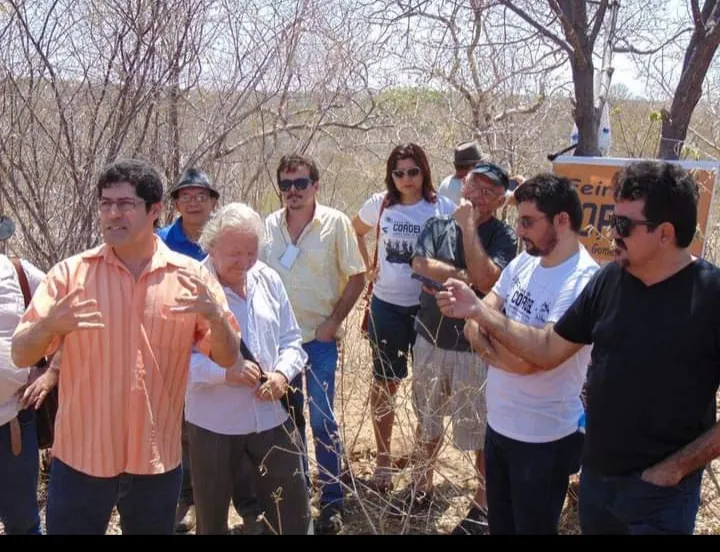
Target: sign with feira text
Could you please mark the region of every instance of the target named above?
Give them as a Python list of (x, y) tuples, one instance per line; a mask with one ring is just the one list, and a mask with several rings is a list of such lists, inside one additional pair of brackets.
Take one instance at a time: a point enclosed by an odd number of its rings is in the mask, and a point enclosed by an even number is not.
[[(601, 265), (614, 259), (614, 250), (609, 223), (614, 210), (613, 187), (613, 177), (625, 165), (638, 159), (592, 157), (578, 157), (564, 156), (556, 158), (553, 164), (553, 173), (573, 179), (576, 183), (583, 209), (583, 223), (581, 240), (593, 258)], [(720, 166), (717, 162), (695, 161), (675, 161), (693, 175), (699, 187), (698, 218), (698, 230), (689, 250), (698, 257), (704, 257), (707, 233), (712, 226), (711, 222), (712, 208)]]

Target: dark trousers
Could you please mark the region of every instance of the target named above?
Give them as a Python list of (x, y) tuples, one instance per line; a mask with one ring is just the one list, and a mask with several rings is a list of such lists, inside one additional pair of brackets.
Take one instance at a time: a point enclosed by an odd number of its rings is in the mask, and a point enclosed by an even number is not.
[(683, 479), (678, 485), (670, 487), (661, 487), (642, 480), (639, 474), (627, 476), (604, 476), (583, 467), (580, 484), (579, 509), (582, 534), (693, 534), (695, 521), (699, 507), (703, 471), (699, 470)]
[(179, 502), (189, 505), (194, 505), (191, 471), (189, 447), (189, 441), (187, 433), (187, 423), (184, 419), (184, 415), (183, 414), (182, 430), (181, 434), (182, 444), (182, 482)]
[(51, 467), (47, 507), (47, 534), (105, 534), (113, 508), (117, 505), (123, 534), (172, 534), (182, 475), (180, 466), (166, 473), (154, 475), (136, 475), (124, 473), (113, 477), (96, 477), (85, 474), (54, 458)]
[(311, 517), (308, 492), (302, 468), (300, 446), (293, 422), (289, 420), (282, 425), (262, 432), (245, 435), (222, 435), (188, 423), (188, 431), (191, 444), (190, 455), (192, 470), (198, 534), (223, 534), (227, 532), (227, 517), (230, 501), (236, 486), (243, 484), (244, 471), (243, 458), (249, 458), (254, 468), (254, 474), (244, 481), (245, 485), (254, 485), (258, 509), (264, 517), (263, 525), (267, 534), (307, 534), (311, 526)]
[(17, 415), (20, 426), (22, 449), (20, 454), (16, 456), (11, 451), (10, 423), (0, 426), (0, 520), (4, 525), (6, 534), (41, 534), (37, 492), (39, 456), (34, 410), (24, 410)]
[(485, 443), (486, 477), (489, 529), (491, 534), (557, 534), (559, 521), (568, 487), (570, 474), (578, 472), (584, 439), (583, 433), (576, 432), (562, 439), (546, 443), (530, 443), (513, 440), (501, 435), (488, 426)]

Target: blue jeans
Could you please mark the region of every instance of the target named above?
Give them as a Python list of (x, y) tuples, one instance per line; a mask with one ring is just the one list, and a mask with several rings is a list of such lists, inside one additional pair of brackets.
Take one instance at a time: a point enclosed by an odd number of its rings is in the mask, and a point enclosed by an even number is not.
[(569, 476), (578, 471), (585, 437), (580, 431), (558, 440), (545, 443), (530, 443), (514, 440), (501, 435), (488, 426), (485, 443), (486, 477), (489, 529), (491, 534), (557, 534), (559, 521), (569, 482)]
[(703, 469), (684, 478), (678, 485), (671, 487), (662, 487), (643, 481), (639, 474), (627, 476), (604, 476), (583, 468), (581, 475), (579, 498), (579, 512), (582, 534), (693, 534), (696, 516), (699, 508)]
[[(343, 508), (343, 492), (340, 480), (342, 449), (333, 407), (335, 391), (335, 374), (338, 358), (337, 341), (325, 342), (314, 340), (302, 345), (309, 357), (305, 377), (309, 406), (310, 423), (312, 431), (319, 474), (320, 492), (320, 503), (323, 508), (329, 505), (339, 508)], [(304, 375), (300, 374), (290, 384), (295, 390), (291, 396), (291, 407), (301, 412), (304, 400), (302, 380)], [(304, 416), (295, 416), (297, 428), (303, 441), (304, 450), (307, 451), (307, 445)], [(307, 455), (304, 455), (303, 462), (306, 475), (309, 473)]]
[(13, 455), (11, 450), (10, 431), (9, 423), (0, 426), (0, 520), (4, 523), (6, 534), (41, 534), (39, 511), (37, 499), (37, 490), (39, 463), (39, 455), (34, 411), (24, 409), (18, 415), (21, 431), (22, 452), (17, 456)]
[(136, 475), (124, 473), (113, 477), (96, 477), (85, 474), (54, 458), (51, 467), (47, 507), (47, 534), (105, 534), (113, 508), (117, 505), (123, 534), (173, 534), (176, 508), (182, 480), (182, 466), (165, 473), (153, 475)]

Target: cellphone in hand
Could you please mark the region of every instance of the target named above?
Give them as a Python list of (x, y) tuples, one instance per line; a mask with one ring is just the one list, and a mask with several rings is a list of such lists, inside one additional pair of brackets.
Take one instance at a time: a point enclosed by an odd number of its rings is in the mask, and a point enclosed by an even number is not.
[(420, 281), (423, 285), (429, 288), (437, 291), (441, 291), (445, 289), (444, 285), (436, 280), (426, 277), (417, 273), (412, 273), (411, 277), (416, 280)]

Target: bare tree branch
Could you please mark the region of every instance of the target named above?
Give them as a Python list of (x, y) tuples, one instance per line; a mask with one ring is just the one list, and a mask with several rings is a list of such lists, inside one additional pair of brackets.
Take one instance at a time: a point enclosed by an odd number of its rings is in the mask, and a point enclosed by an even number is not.
[(650, 55), (658, 52), (665, 48), (670, 44), (676, 42), (678, 38), (687, 33), (693, 31), (693, 28), (689, 27), (682, 29), (666, 40), (656, 48), (646, 49), (642, 50), (630, 44), (626, 38), (624, 37), (619, 38), (618, 41), (624, 43), (625, 47), (619, 47), (617, 46), (612, 50), (617, 53), (627, 53), (641, 55)]

